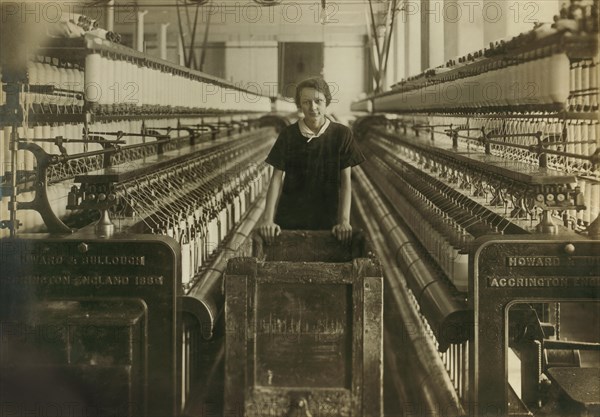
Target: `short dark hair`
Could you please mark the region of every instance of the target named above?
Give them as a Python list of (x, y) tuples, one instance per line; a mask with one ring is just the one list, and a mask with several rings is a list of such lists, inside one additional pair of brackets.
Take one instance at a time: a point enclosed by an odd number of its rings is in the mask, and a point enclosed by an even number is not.
[(313, 88), (318, 91), (322, 93), (325, 97), (326, 101), (326, 106), (328, 106), (332, 99), (331, 93), (329, 87), (327, 83), (323, 78), (317, 77), (313, 77), (304, 80), (300, 82), (296, 88), (295, 99), (296, 105), (300, 108), (301, 104), (300, 101), (300, 97), (302, 89), (307, 88)]

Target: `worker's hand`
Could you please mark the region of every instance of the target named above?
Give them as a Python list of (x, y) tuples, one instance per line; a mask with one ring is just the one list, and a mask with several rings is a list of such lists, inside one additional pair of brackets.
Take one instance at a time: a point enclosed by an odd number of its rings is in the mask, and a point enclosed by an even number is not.
[(332, 228), (332, 233), (338, 240), (344, 244), (350, 244), (352, 239), (352, 228), (350, 223), (345, 222), (343, 223), (337, 224)]
[(280, 226), (272, 222), (263, 222), (256, 228), (265, 241), (269, 245), (273, 243), (276, 237), (280, 234), (281, 230)]

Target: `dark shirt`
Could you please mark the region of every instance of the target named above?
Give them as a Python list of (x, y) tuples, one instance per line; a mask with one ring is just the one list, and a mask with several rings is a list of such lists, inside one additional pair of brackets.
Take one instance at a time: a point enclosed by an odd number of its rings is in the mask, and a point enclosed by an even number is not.
[(283, 129), (265, 161), (274, 167), (285, 172), (285, 178), (274, 222), (284, 229), (319, 230), (330, 229), (337, 223), (337, 219), (342, 169), (360, 164), (365, 158), (354, 141), (351, 130), (347, 127), (338, 123), (332, 122), (321, 136), (309, 140), (301, 134), (298, 122)]

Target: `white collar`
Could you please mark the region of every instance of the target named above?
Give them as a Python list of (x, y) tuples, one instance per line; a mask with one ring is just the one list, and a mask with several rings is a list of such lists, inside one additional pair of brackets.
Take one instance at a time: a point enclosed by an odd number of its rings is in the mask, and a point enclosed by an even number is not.
[(300, 119), (298, 123), (299, 125), (300, 131), (303, 137), (308, 138), (307, 143), (311, 141), (313, 138), (317, 138), (321, 136), (326, 130), (329, 126), (331, 122), (326, 116), (325, 118), (325, 122), (317, 134), (314, 133), (307, 125), (304, 120), (305, 119)]

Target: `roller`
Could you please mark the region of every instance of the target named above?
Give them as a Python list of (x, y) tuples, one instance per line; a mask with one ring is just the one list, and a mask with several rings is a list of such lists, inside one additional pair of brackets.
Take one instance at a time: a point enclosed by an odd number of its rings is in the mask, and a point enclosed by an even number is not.
[(461, 415), (465, 413), (455, 390), (434, 343), (420, 317), (419, 309), (405, 284), (406, 277), (394, 261), (394, 255), (388, 242), (385, 231), (381, 228), (378, 219), (367, 203), (372, 195), (362, 186), (366, 184), (359, 180), (353, 194), (353, 204), (357, 210), (358, 216), (364, 224), (374, 248), (382, 262), (385, 277), (384, 308), (385, 334), (384, 338), (385, 346), (384, 354), (386, 369), (386, 378), (392, 377), (392, 384), (386, 386), (386, 391), (392, 392), (390, 399), (397, 394), (400, 407), (405, 408), (411, 404), (418, 404), (419, 412), (424, 414), (437, 413), (442, 409), (449, 415)]
[[(357, 184), (365, 195), (373, 216), (378, 219), (391, 251), (396, 254), (394, 258), (406, 277), (408, 285), (414, 293), (423, 313), (430, 323), (439, 343), (440, 352), (446, 350), (450, 343), (462, 343), (469, 339), (471, 331), (472, 315), (466, 304), (444, 281), (442, 276), (433, 266), (414, 237), (406, 232), (401, 222), (388, 210), (387, 206), (376, 191), (360, 166), (352, 171), (357, 180)], [(389, 197), (389, 191), (384, 194)]]

